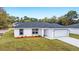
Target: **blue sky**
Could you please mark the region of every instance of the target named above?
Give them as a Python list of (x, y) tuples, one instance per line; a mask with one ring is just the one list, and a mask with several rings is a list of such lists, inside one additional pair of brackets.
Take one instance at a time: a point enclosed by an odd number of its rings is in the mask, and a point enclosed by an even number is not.
[(26, 16), (30, 17), (39, 18), (49, 17), (49, 18), (53, 16), (55, 16), (59, 17), (67, 13), (68, 11), (73, 10), (77, 11), (79, 14), (79, 7), (6, 7), (4, 8), (7, 12), (8, 13), (11, 15), (21, 17)]

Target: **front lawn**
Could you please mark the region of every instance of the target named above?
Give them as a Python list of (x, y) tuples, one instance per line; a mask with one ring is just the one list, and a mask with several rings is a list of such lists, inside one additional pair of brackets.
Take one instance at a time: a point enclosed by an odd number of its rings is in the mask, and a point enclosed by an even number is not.
[(77, 34), (73, 34), (71, 32), (69, 36), (73, 38), (79, 39), (79, 35)]
[(41, 38), (19, 38), (21, 39), (17, 38), (14, 38), (13, 33), (13, 31), (10, 31), (6, 33), (0, 38), (0, 50), (3, 51), (1, 50), (5, 51), (9, 50), (7, 51), (79, 51), (79, 48), (76, 47), (61, 41), (60, 41), (56, 39), (55, 40), (51, 40), (43, 38), (39, 37)]

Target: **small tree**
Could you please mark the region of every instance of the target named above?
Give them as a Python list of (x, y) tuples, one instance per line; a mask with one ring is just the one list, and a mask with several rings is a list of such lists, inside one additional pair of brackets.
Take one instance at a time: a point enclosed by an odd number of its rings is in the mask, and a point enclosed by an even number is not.
[(49, 21), (51, 23), (56, 23), (57, 21), (56, 16), (54, 16), (50, 18)]

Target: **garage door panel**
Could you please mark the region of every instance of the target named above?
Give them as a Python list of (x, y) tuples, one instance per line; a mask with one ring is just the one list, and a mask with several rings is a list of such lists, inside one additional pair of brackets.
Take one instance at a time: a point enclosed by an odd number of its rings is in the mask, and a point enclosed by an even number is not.
[(79, 29), (77, 28), (73, 28), (69, 29), (70, 31), (70, 33), (77, 34), (79, 34)]
[(69, 32), (68, 34), (68, 30), (62, 29), (58, 29), (54, 30), (54, 36), (57, 37), (63, 37), (68, 36)]

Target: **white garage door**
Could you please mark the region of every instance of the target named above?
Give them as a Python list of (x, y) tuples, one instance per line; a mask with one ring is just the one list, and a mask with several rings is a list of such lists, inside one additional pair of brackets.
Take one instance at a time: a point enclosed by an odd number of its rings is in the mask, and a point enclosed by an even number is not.
[(77, 34), (79, 34), (79, 28), (70, 28), (69, 31), (70, 29), (70, 33)]
[(69, 31), (66, 29), (55, 29), (54, 32), (54, 37), (64, 37), (69, 35)]

